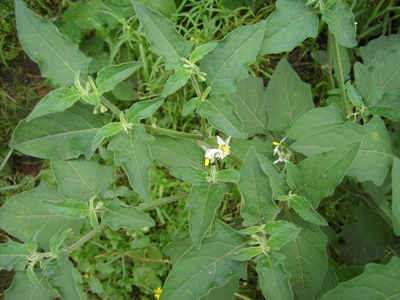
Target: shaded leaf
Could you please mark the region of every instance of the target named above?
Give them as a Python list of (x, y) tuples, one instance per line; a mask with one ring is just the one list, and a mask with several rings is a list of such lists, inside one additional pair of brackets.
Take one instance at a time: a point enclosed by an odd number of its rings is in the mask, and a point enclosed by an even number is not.
[(25, 268), (28, 263), (28, 258), (30, 254), (25, 244), (18, 243), (11, 240), (3, 244), (0, 244), (0, 270), (4, 269), (10, 272), (12, 269), (21, 270), (25, 269)]
[(181, 166), (171, 167), (170, 170), (170, 174), (175, 177), (182, 179), (183, 181), (187, 181), (193, 183), (197, 182), (201, 182), (205, 183), (207, 176), (209, 175), (208, 172), (203, 169), (197, 169), (191, 166), (185, 165), (186, 166)]
[[(400, 236), (400, 185), (398, 184), (392, 184), (392, 192), (393, 196), (392, 205), (392, 215), (393, 229), (394, 233), (398, 236)], [(392, 183), (396, 183), (400, 182), (400, 159), (398, 158), (394, 158), (393, 162), (392, 173)]]
[(359, 226), (362, 236), (362, 240), (367, 243), (378, 247), (381, 246), (385, 246), (389, 244), (391, 239), (392, 231), (391, 229), (382, 216), (362, 206), (355, 207), (355, 213)]
[(239, 281), (240, 277), (238, 276), (232, 276), (227, 282), (226, 284), (220, 287), (211, 289), (209, 293), (206, 295), (199, 298), (199, 300), (216, 300), (214, 299), (223, 300), (229, 300), (233, 299), (235, 293), (239, 288)]
[(265, 157), (257, 153), (257, 157), (260, 163), (261, 168), (264, 173), (269, 177), (270, 183), (273, 193), (273, 198), (277, 200), (279, 196), (285, 195), (288, 189), (289, 189), (286, 183), (286, 179), (285, 176), (278, 168), (275, 164)]
[(366, 110), (366, 114), (380, 117), (384, 117), (396, 122), (400, 121), (400, 94), (393, 94), (385, 93), (379, 101), (375, 104), (369, 105)]
[(150, 169), (153, 165), (153, 161), (150, 152), (149, 146), (154, 140), (154, 138), (146, 133), (143, 126), (139, 125), (135, 127), (127, 134), (123, 132), (119, 133), (108, 145), (108, 149), (114, 152), (115, 159), (115, 163), (122, 166), (129, 179), (130, 184), (133, 188), (145, 202), (149, 203), (151, 202), (150, 189), (150, 177), (149, 173)]

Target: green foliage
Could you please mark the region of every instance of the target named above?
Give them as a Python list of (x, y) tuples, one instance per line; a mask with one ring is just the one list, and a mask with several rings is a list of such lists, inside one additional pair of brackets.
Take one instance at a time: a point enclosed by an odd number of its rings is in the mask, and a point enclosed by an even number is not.
[[(27, 118), (16, 127), (9, 147), (21, 153), (46, 160), (44, 170), (33, 181), (38, 183), (31, 190), (9, 196), (0, 209), (0, 227), (10, 238), (0, 245), (0, 269), (17, 271), (12, 285), (5, 293), (6, 299), (88, 299), (232, 299), (235, 295), (239, 298), (294, 299), (332, 299), (396, 297), (399, 271), (400, 200), (399, 119), (399, 35), (367, 34), (381, 7), (372, 12), (358, 4), (335, 1), (280, 0), (267, 6), (263, 1), (177, 1), (133, 1), (95, 0), (75, 2), (53, 23), (30, 10), (21, 0), (15, 0), (15, 11), (19, 38), (25, 52), (39, 64), (42, 74), (58, 87), (43, 97)], [(310, 83), (304, 83), (304, 66), (295, 63), (319, 47), (326, 47), (321, 58), (326, 78), (310, 75)], [(366, 38), (359, 49), (358, 21)], [(330, 88), (326, 95), (318, 95), (320, 84)], [(320, 72), (315, 63), (309, 73)], [(385, 7), (379, 12), (385, 15), (390, 8)], [(357, 272), (351, 264), (362, 266)], [(387, 25), (395, 19), (385, 18)]]

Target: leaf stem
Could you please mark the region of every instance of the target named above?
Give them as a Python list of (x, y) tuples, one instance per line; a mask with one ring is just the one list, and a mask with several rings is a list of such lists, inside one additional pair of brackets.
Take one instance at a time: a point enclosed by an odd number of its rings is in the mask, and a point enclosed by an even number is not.
[[(194, 75), (195, 74), (191, 74), (191, 81), (195, 90), (197, 97), (203, 99), (203, 95), (198, 83)], [(206, 122), (205, 118), (201, 117), (201, 128), (202, 136), (205, 137), (206, 135)]]
[(103, 96), (101, 95), (100, 97), (101, 103), (107, 107), (109, 109), (119, 118), (121, 111), (120, 109), (113, 104), (107, 99)]
[(151, 125), (145, 125), (144, 123), (144, 126), (145, 130), (149, 132), (153, 132), (161, 134), (164, 134), (177, 137), (187, 138), (197, 140), (202, 140), (204, 139), (202, 135), (198, 134), (189, 133), (172, 130), (163, 128), (155, 127), (149, 126)]

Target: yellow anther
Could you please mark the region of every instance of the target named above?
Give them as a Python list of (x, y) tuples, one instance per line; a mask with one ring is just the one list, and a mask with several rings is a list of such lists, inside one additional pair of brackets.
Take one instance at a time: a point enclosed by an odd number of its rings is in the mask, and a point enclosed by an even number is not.
[(277, 142), (272, 142), (274, 146), (279, 146), (281, 144)]
[(230, 152), (229, 148), (225, 145), (222, 145), (221, 148), (224, 152)]
[(210, 161), (210, 160), (211, 159), (207, 158), (206, 157), (204, 165), (207, 167), (209, 165)]

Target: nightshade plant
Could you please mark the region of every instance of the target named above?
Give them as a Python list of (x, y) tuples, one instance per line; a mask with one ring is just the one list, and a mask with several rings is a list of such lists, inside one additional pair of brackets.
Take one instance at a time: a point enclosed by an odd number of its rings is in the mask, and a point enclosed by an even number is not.
[[(41, 182), (35, 189), (10, 197), (0, 209), (0, 227), (15, 239), (0, 245), (0, 269), (16, 270), (14, 282), (5, 295), (6, 299), (73, 299), (112, 296), (82, 289), (82, 277), (70, 256), (104, 230), (127, 232), (147, 230), (156, 224), (147, 211), (186, 198), (189, 233), (166, 246), (162, 252), (172, 260), (172, 268), (162, 287), (152, 286), (158, 299), (232, 299), (242, 282), (247, 281), (248, 271), (257, 274), (258, 287), (266, 299), (376, 299), (400, 297), (400, 265), (398, 239), (400, 232), (400, 162), (399, 158), (400, 82), (400, 35), (379, 36), (358, 49), (353, 8), (344, 1), (304, 0), (278, 0), (274, 11), (264, 19), (255, 19), (253, 23), (236, 28), (216, 41), (185, 38), (174, 24), (156, 8), (134, 1), (123, 6), (124, 1), (88, 1), (81, 11), (98, 31), (103, 28), (90, 13), (94, 8), (101, 12), (110, 33), (118, 24), (125, 34), (123, 39), (106, 39), (111, 49), (106, 66), (91, 64), (91, 58), (81, 52), (72, 35), (68, 39), (51, 23), (29, 10), (21, 0), (15, 0), (15, 10), (19, 38), (26, 53), (39, 64), (42, 74), (57, 87), (40, 101), (30, 115), (17, 126), (9, 147), (25, 154), (49, 160), (55, 183)], [(327, 72), (330, 85), (329, 97), (314, 105), (311, 86), (303, 82), (285, 57), (279, 61), (266, 87), (254, 66), (268, 55), (291, 51), (305, 40), (317, 38), (322, 28), (326, 28), (329, 49), (312, 53)], [(180, 114), (184, 117), (195, 116), (196, 129), (186, 132), (161, 127), (154, 115), (182, 90), (194, 90), (195, 96), (185, 99)], [(190, 183), (191, 191), (156, 200), (151, 192), (151, 170), (155, 165), (164, 168), (171, 178)], [(147, 86), (147, 94), (122, 109), (109, 97), (143, 68), (142, 84)], [(226, 195), (241, 195), (239, 208), (233, 220), (217, 213)], [(148, 45), (158, 68), (163, 68), (159, 81), (150, 75), (142, 51)], [(124, 175), (138, 201), (117, 194)], [(342, 203), (351, 206), (352, 222), (343, 219)], [(135, 57), (122, 50), (130, 47), (138, 50)], [(160, 93), (150, 84), (163, 86)]]

